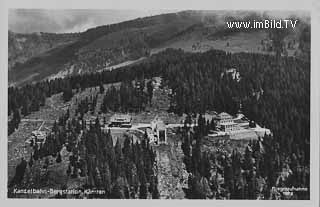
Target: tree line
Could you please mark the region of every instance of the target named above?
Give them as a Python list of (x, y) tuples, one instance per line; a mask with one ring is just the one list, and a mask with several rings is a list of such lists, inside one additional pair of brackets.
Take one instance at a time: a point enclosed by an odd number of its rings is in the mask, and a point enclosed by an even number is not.
[(144, 110), (148, 104), (151, 104), (151, 100), (153, 93), (153, 89), (152, 80), (147, 81), (147, 84), (144, 78), (141, 80), (135, 80), (134, 83), (131, 81), (127, 81), (121, 82), (119, 89), (112, 85), (110, 88), (108, 88), (103, 99), (103, 102), (101, 106), (101, 110), (104, 114), (109, 111), (118, 112), (118, 111), (123, 112), (139, 112)]

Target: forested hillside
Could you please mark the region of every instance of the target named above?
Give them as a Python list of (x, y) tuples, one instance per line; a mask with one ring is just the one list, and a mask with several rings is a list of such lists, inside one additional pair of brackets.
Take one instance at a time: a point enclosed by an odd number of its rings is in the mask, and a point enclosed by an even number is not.
[[(112, 71), (75, 76), (68, 78), (42, 82), (32, 85), (28, 85), (21, 88), (9, 88), (9, 114), (14, 113), (13, 117), (9, 124), (9, 134), (19, 122), (20, 114), (25, 115), (32, 111), (36, 111), (43, 102), (44, 98), (60, 92), (72, 94), (71, 89), (91, 87), (104, 83), (111, 83), (139, 78), (148, 78), (156, 76), (162, 76), (166, 83), (173, 91), (171, 107), (172, 111), (179, 114), (186, 113), (199, 113), (208, 110), (225, 111), (234, 114), (238, 108), (239, 99), (243, 104), (243, 110), (248, 117), (272, 129), (285, 151), (290, 151), (296, 148), (302, 148), (307, 159), (309, 155), (310, 97), (310, 62), (301, 60), (291, 57), (278, 58), (270, 55), (252, 54), (244, 53), (232, 54), (221, 51), (211, 51), (204, 53), (186, 53), (181, 50), (167, 50), (163, 52), (153, 56), (148, 60), (138, 65), (125, 67)], [(227, 76), (221, 76), (222, 72), (232, 67), (237, 69), (241, 75), (241, 80), (238, 82)]]
[[(21, 117), (38, 110), (44, 103), (45, 98), (57, 93), (63, 92), (63, 98), (66, 102), (79, 90), (108, 83), (123, 82), (119, 90), (112, 88), (107, 91), (102, 107), (103, 111), (121, 112), (138, 111), (143, 110), (143, 105), (148, 103), (148, 93), (132, 85), (131, 81), (148, 79), (159, 76), (163, 79), (163, 85), (172, 89), (170, 111), (180, 115), (202, 113), (213, 110), (218, 112), (225, 111), (231, 114), (235, 114), (239, 108), (239, 101), (243, 106), (243, 111), (250, 120), (254, 120), (259, 124), (271, 129), (273, 137), (266, 137), (262, 144), (265, 150), (264, 157), (258, 156), (260, 148), (245, 153), (244, 158), (249, 160), (252, 155), (262, 165), (258, 170), (259, 175), (267, 176), (267, 186), (272, 187), (276, 182), (277, 173), (286, 165), (294, 169), (294, 174), (290, 179), (296, 180), (295, 186), (309, 186), (308, 181), (310, 158), (310, 62), (299, 58), (249, 53), (227, 53), (223, 51), (213, 50), (203, 53), (187, 53), (182, 50), (168, 49), (145, 60), (138, 64), (120, 68), (116, 70), (72, 76), (66, 78), (40, 82), (18, 88), (9, 87), (9, 113), (8, 134), (12, 133), (19, 125)], [(188, 188), (194, 198), (203, 198), (203, 191), (196, 188), (201, 183), (205, 182), (206, 174), (205, 169), (193, 163), (206, 163), (213, 159), (222, 164), (225, 176), (231, 176), (230, 168), (237, 170), (239, 166), (250, 171), (254, 167), (240, 161), (243, 156), (234, 151), (232, 160), (226, 159), (225, 154), (217, 154), (213, 157), (209, 154), (199, 155), (202, 137), (205, 134), (199, 125), (201, 133), (184, 141), (184, 147), (191, 146), (192, 139), (196, 140), (196, 144), (191, 147), (194, 151), (191, 156), (184, 148), (185, 157), (195, 161), (185, 162), (189, 171), (195, 173), (190, 179), (190, 185), (196, 189)], [(232, 198), (255, 197), (250, 190), (246, 192), (237, 192), (231, 185), (227, 184)], [(239, 72), (240, 78), (236, 78), (226, 72), (231, 68)], [(256, 177), (248, 174), (245, 182), (256, 182)], [(267, 191), (261, 194), (267, 197), (272, 195)], [(248, 147), (256, 147), (260, 143), (253, 143)], [(263, 173), (266, 168), (275, 170)], [(127, 102), (134, 99), (137, 104)], [(81, 105), (79, 110), (85, 110)], [(275, 158), (278, 162), (272, 162)], [(302, 167), (304, 171), (298, 171)], [(303, 199), (308, 197), (301, 195)], [(240, 187), (244, 190), (249, 188)], [(295, 179), (294, 175), (300, 178)]]
[[(114, 144), (110, 130), (107, 132), (102, 130), (98, 119), (93, 123), (87, 124), (83, 117), (84, 102), (79, 102), (77, 109), (81, 116), (71, 116), (69, 110), (54, 123), (50, 134), (48, 134), (44, 143), (31, 142), (32, 152), (28, 161), (23, 160), (17, 165), (15, 175), (9, 184), (9, 188), (20, 187), (38, 188), (42, 182), (50, 182), (50, 176), (40, 176), (41, 172), (39, 165), (44, 162), (44, 167), (47, 171), (50, 164), (49, 159), (54, 159), (56, 164), (68, 163), (67, 167), (64, 171), (68, 178), (73, 179), (79, 178), (85, 180), (79, 188), (103, 189), (105, 191), (102, 195), (97, 193), (92, 193), (88, 198), (107, 198), (122, 199), (129, 198), (133, 199), (137, 198), (144, 199), (151, 198), (155, 199), (160, 197), (157, 187), (158, 182), (154, 167), (156, 155), (146, 137), (140, 143), (133, 140), (133, 138), (127, 134), (122, 144), (119, 138)], [(61, 155), (62, 151), (71, 154), (67, 159)], [(67, 196), (59, 194), (54, 198), (67, 198)], [(9, 193), (9, 197), (17, 196)]]
[[(284, 153), (279, 145), (278, 138), (266, 134), (262, 139), (249, 141), (237, 140), (244, 143), (242, 147), (229, 147), (238, 142), (237, 141), (228, 139), (224, 140), (218, 138), (214, 140), (206, 139), (207, 132), (213, 128), (212, 122), (207, 124), (205, 119), (199, 116), (198, 125), (194, 131), (185, 126), (181, 131), (183, 141), (182, 148), (184, 155), (184, 162), (189, 173), (188, 182), (188, 186), (185, 190), (187, 199), (251, 199), (268, 200), (287, 199), (306, 200), (310, 199), (310, 170), (309, 166), (305, 164), (306, 160), (305, 154), (301, 152), (298, 148), (290, 153)], [(295, 191), (292, 195), (282, 194), (272, 189), (275, 188), (286, 188), (296, 187), (306, 189), (299, 191)], [(215, 146), (208, 149), (204, 147), (209, 140)]]

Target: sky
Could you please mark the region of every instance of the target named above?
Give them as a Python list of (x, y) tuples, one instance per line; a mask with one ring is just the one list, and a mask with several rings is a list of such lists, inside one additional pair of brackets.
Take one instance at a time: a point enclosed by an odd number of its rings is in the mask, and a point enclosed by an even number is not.
[(9, 30), (19, 33), (47, 32), (54, 33), (58, 33), (81, 32), (93, 27), (115, 23), (137, 18), (142, 17), (155, 15), (165, 13), (169, 13), (174, 11), (164, 10), (117, 10), (93, 10), (79, 9), (57, 10), (33, 9), (10, 9), (9, 11), (8, 26)]
[[(137, 18), (172, 12), (176, 12), (179, 10), (113, 10), (81, 9), (54, 10), (38, 9), (9, 9), (8, 27), (10, 31), (21, 33), (48, 32), (51, 33), (60, 33), (81, 32), (93, 27), (116, 23)], [(302, 11), (280, 11), (267, 11), (268, 14), (275, 17), (282, 18), (287, 17), (293, 14), (305, 16), (307, 14)], [(232, 13), (232, 10), (223, 10), (221, 11), (209, 10), (206, 12), (221, 13)]]

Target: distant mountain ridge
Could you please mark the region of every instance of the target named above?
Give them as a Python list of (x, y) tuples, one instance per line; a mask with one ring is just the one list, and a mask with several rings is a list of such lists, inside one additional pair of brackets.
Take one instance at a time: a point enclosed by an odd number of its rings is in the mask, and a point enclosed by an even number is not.
[(237, 12), (191, 11), (183, 11), (181, 12), (164, 14), (131, 20), (115, 24), (107, 25), (89, 29), (83, 33), (61, 34), (50, 34), (46, 33), (36, 34), (18, 34), (9, 32), (9, 83), (13, 85), (19, 85), (52, 77), (56, 74), (70, 75), (103, 70), (122, 63), (135, 60), (163, 50), (167, 48), (179, 48), (193, 52), (201, 52), (213, 49), (223, 49), (232, 52), (259, 52), (266, 53), (270, 52), (273, 48), (261, 49), (260, 41), (267, 38), (267, 32), (263, 31), (259, 31), (231, 30), (226, 28), (225, 21), (232, 15), (234, 20), (238, 19), (243, 20), (253, 18), (258, 19), (263, 17), (255, 12), (249, 12), (241, 11)]

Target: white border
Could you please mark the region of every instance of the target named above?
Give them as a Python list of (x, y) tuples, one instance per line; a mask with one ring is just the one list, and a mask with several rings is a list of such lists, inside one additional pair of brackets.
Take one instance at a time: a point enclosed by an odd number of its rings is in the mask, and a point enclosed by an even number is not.
[[(0, 194), (2, 202), (6, 204), (23, 206), (28, 205), (58, 205), (65, 204), (69, 206), (74, 204), (79, 205), (93, 205), (91, 203), (105, 205), (133, 205), (160, 206), (167, 205), (174, 206), (178, 205), (189, 206), (245, 206), (295, 206), (299, 207), (312, 206), (319, 206), (319, 131), (320, 127), (319, 118), (320, 112), (319, 108), (320, 104), (319, 85), (320, 71), (319, 73), (320, 65), (320, 32), (319, 28), (320, 16), (320, 1), (302, 0), (266, 0), (262, 1), (254, 0), (246, 0), (244, 1), (232, 0), (163, 0), (80, 0), (6, 0), (0, 2), (1, 43), (0, 52), (2, 71), (0, 79), (1, 88), (0, 115), (0, 130), (1, 150), (2, 154), (1, 159), (1, 181)], [(206, 201), (184, 200), (180, 201), (160, 200), (155, 201), (129, 200), (118, 201), (114, 200), (52, 200), (50, 203), (45, 200), (28, 200), (24, 199), (14, 200), (7, 199), (6, 190), (7, 183), (6, 179), (7, 175), (7, 90), (8, 79), (7, 62), (8, 58), (7, 54), (8, 34), (8, 8), (35, 8), (58, 9), (131, 9), (142, 10), (146, 9), (151, 10), (184, 10), (188, 9), (197, 10), (216, 10), (220, 9), (231, 10), (310, 10), (312, 23), (311, 29), (312, 33), (311, 37), (312, 41), (311, 54), (312, 60), (311, 67), (311, 114), (310, 118), (311, 122), (311, 180), (310, 184), (311, 190), (311, 201), (250, 201), (246, 200), (242, 201), (235, 200), (227, 201), (215, 200)]]

